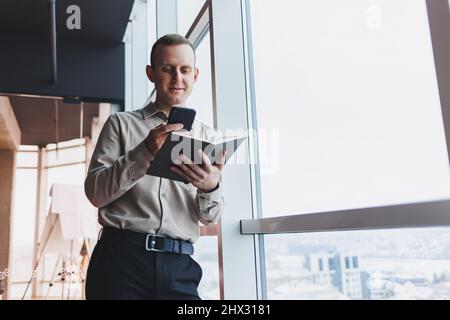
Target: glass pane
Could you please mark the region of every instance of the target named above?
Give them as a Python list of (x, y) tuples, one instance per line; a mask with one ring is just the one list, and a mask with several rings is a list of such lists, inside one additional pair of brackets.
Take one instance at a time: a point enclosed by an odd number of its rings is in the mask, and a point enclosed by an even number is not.
[(423, 228), (417, 229), (362, 231), (323, 233), (271, 235), (265, 235), (267, 282), (268, 299), (275, 299), (409, 299), (450, 299), (450, 228)]
[[(33, 170), (16, 170), (13, 229), (12, 233), (13, 237), (13, 251), (11, 271), (8, 273), (13, 282), (24, 282), (30, 279), (32, 272), (32, 261), (34, 237), (37, 171)], [(76, 185), (83, 186), (85, 174), (85, 168), (84, 164), (47, 169), (47, 181), (48, 185), (47, 194), (47, 213), (51, 203), (51, 198), (49, 194), (51, 186), (55, 183), (71, 184)], [(81, 297), (81, 285), (77, 282), (71, 282), (70, 293), (68, 284), (63, 288), (61, 282), (57, 282), (50, 292), (50, 297), (57, 298), (64, 292), (64, 297)], [(45, 255), (45, 262), (41, 263), (45, 270), (46, 280), (50, 280), (56, 259), (50, 255)], [(16, 284), (11, 287), (11, 299), (20, 299), (25, 291), (26, 286), (22, 284)], [(47, 295), (48, 286), (46, 283), (42, 294)], [(27, 297), (31, 297), (31, 286), (27, 293)], [(74, 151), (73, 150), (61, 150), (61, 152)]]
[(177, 15), (178, 33), (182, 35), (186, 35), (189, 29), (195, 20), (199, 12), (205, 3), (205, 0), (177, 0)]
[(84, 189), (85, 169), (85, 164), (78, 164), (64, 167), (49, 168), (48, 172), (48, 176), (47, 181), (48, 185), (47, 202), (48, 210), (50, 207), (51, 201), (50, 192), (52, 185), (57, 183), (61, 184), (76, 185)]
[(203, 276), (198, 289), (200, 297), (205, 300), (216, 300), (220, 299), (219, 276), (218, 251), (217, 236), (201, 236), (194, 246), (194, 253), (193, 258), (201, 265), (203, 272)]
[[(73, 146), (77, 146), (81, 145), (85, 143), (85, 140), (83, 139), (71, 139), (73, 140), (63, 141), (59, 142), (58, 145), (59, 148)], [(56, 148), (56, 144), (55, 144), (51, 143), (53, 144), (49, 144), (45, 147), (49, 150), (52, 150)]]
[(260, 140), (261, 181), (264, 216), (286, 215), (435, 200), (450, 197), (449, 166), (425, 0), (402, 0), (394, 1), (348, 0), (340, 1), (257, 0), (251, 2), (252, 34), (255, 74), (257, 119), (259, 129), (266, 133)]
[(84, 161), (85, 161), (85, 146), (73, 147), (75, 148), (66, 149), (47, 151), (47, 163), (49, 166), (54, 165)]
[(187, 101), (187, 105), (197, 111), (196, 119), (213, 128), (213, 113), (212, 94), (211, 71), (211, 60), (210, 43), (209, 32), (208, 32), (196, 50), (196, 62), (199, 69), (199, 76), (190, 97)]
[(37, 167), (38, 165), (38, 152), (19, 152), (21, 151), (17, 152), (16, 161), (16, 167)]
[[(12, 282), (21, 281), (29, 281), (32, 274), (32, 264), (35, 224), (36, 196), (37, 170), (27, 169), (17, 169), (15, 179), (14, 194), (12, 236), (12, 261), (11, 268), (7, 274)], [(10, 292), (10, 298), (14, 299), (21, 298), (24, 292), (26, 286), (22, 285), (12, 285)], [(28, 290), (27, 296), (31, 296), (31, 290)]]
[(63, 257), (56, 254), (45, 254), (42, 265), (43, 265), (44, 282), (42, 286), (43, 295), (48, 300), (79, 300), (83, 294), (83, 284), (80, 280), (80, 274), (81, 256), (74, 254), (72, 262), (68, 257), (64, 263), (63, 261)]
[(8, 300), (21, 300), (25, 291), (27, 290), (27, 294), (25, 296), (25, 300), (27, 300), (31, 299), (31, 292), (30, 288), (26, 289), (27, 287), (27, 283), (22, 283), (14, 284), (15, 283), (11, 284), (10, 289)]
[(18, 149), (18, 151), (38, 151), (38, 147), (33, 145), (20, 145)]
[[(156, 42), (157, 38), (157, 28), (156, 5), (156, 1), (147, 1), (147, 32), (148, 32), (147, 36), (148, 58), (148, 62), (146, 63), (150, 64), (150, 55), (151, 49), (154, 43)], [(151, 81), (147, 81), (148, 89), (147, 93), (148, 92), (149, 94), (153, 91), (154, 87), (153, 83)]]
[[(65, 264), (65, 269), (68, 274), (64, 276), (62, 259), (58, 261), (58, 255), (53, 253), (47, 253), (44, 258), (44, 264), (43, 266), (45, 281), (54, 281), (54, 286), (50, 286), (46, 282), (43, 286), (43, 292), (44, 296), (48, 295), (49, 299), (80, 299), (82, 295), (82, 285), (79, 276), (79, 266), (81, 259), (81, 255), (74, 254), (75, 263), (72, 263), (68, 260)], [(50, 209), (52, 199), (50, 196), (51, 187), (56, 184), (76, 185), (83, 189), (86, 168), (84, 164), (78, 164), (64, 167), (50, 168), (48, 171), (48, 194), (47, 201), (48, 209)], [(70, 149), (68, 150), (62, 150), (73, 152), (77, 149)], [(56, 275), (52, 274), (56, 271)]]

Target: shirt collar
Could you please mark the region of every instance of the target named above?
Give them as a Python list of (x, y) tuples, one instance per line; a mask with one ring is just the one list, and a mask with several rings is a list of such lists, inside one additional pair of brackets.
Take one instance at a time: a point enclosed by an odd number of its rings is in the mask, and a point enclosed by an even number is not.
[(167, 118), (166, 114), (159, 109), (153, 102), (150, 102), (147, 106), (142, 109), (142, 114), (144, 119), (149, 118), (156, 115), (160, 117), (162, 120), (167, 121), (168, 118)]

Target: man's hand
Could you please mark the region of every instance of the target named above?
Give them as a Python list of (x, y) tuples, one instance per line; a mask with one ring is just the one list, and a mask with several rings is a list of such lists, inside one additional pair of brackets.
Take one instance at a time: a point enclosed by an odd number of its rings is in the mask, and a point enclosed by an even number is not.
[(207, 192), (211, 191), (217, 187), (220, 179), (221, 172), (224, 166), (225, 154), (224, 152), (219, 160), (213, 165), (211, 163), (209, 159), (206, 155), (202, 150), (198, 150), (198, 153), (202, 160), (203, 165), (194, 164), (189, 158), (184, 155), (180, 155), (177, 164), (171, 168), (174, 172), (178, 174), (200, 190), (200, 191)]
[(162, 124), (151, 130), (148, 135), (145, 141), (146, 144), (151, 153), (155, 156), (159, 151), (166, 139), (170, 132), (183, 128), (183, 124), (179, 123), (174, 124), (170, 124), (166, 125)]

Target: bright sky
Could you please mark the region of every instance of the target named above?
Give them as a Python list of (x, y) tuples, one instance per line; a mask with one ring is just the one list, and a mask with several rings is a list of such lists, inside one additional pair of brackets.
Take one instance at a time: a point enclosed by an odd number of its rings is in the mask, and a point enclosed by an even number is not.
[(266, 145), (262, 147), (262, 167), (273, 164), (279, 170), (262, 176), (263, 211), (265, 216), (295, 214), (422, 201), (450, 197), (449, 168), (425, 0), (357, 0), (283, 1), (251, 0), (258, 128), (279, 130), (279, 146)]

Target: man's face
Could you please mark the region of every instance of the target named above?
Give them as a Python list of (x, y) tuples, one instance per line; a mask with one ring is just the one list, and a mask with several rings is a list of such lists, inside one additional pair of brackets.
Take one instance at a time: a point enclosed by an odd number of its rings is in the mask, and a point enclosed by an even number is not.
[(150, 81), (154, 83), (157, 94), (157, 98), (161, 104), (165, 106), (184, 105), (186, 100), (190, 94), (198, 77), (198, 69), (194, 67), (195, 57), (192, 49), (189, 45), (183, 44), (181, 45), (161, 46), (157, 48), (155, 56), (155, 66), (151, 67), (147, 65), (147, 75)]

